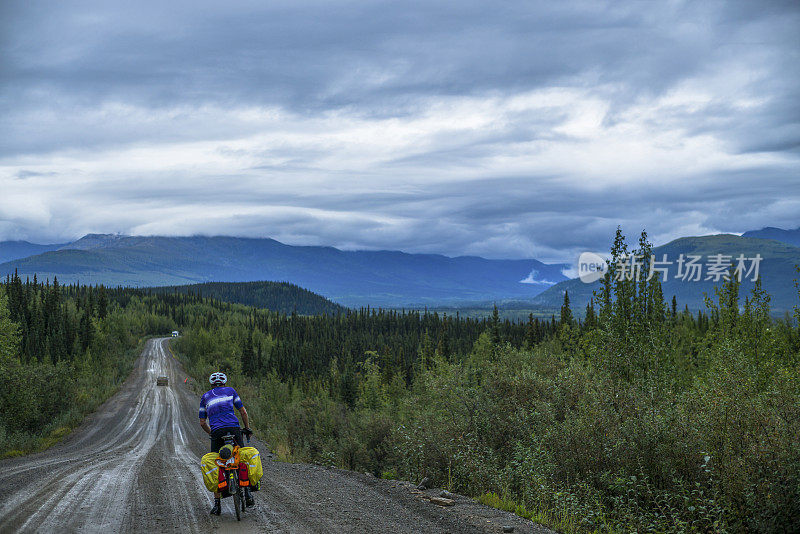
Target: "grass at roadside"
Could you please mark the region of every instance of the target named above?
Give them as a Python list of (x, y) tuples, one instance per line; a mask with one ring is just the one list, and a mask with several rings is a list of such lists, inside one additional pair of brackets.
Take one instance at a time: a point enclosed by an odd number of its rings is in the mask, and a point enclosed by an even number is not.
[[(578, 527), (579, 520), (565, 511), (549, 510), (533, 510), (527, 509), (524, 503), (520, 504), (511, 499), (503, 497), (494, 492), (488, 492), (479, 496), (476, 501), (487, 506), (512, 513), (519, 516), (562, 533), (569, 534), (585, 533), (587, 531)], [(613, 533), (615, 530), (607, 528), (603, 532)]]
[(99, 406), (116, 393), (130, 374), (136, 359), (143, 349), (144, 345), (149, 337), (143, 337), (138, 341), (137, 346), (124, 351), (114, 378), (102, 380), (92, 376), (91, 369), (84, 374), (76, 386), (75, 402), (70, 403), (70, 408), (61, 414), (38, 432), (33, 434), (17, 433), (3, 433), (0, 437), (0, 459), (20, 456), (43, 451), (59, 443), (83, 422), (85, 417), (94, 412)]

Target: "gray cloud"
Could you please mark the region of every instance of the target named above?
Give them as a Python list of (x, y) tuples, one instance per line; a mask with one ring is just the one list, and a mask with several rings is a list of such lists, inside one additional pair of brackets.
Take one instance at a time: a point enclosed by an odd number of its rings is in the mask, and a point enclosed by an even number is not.
[(583, 249), (605, 248), (618, 223), (632, 234), (646, 227), (657, 242), (692, 233), (739, 232), (767, 225), (797, 227), (800, 187), (800, 8), (796, 2), (458, 2), (322, 2), (303, 2), (3, 2), (0, 12), (0, 239), (64, 240), (90, 231), (179, 234), (205, 233), (276, 237), (289, 243), (563, 260)]

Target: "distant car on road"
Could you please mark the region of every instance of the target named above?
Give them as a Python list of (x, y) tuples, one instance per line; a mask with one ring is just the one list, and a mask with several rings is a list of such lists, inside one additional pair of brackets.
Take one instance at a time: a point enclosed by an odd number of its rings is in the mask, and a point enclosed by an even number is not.
[(160, 376), (158, 377), (157, 378), (157, 386), (167, 386), (168, 384), (168, 377), (166, 376)]
[(176, 330), (177, 331), (172, 331), (171, 337), (177, 337), (179, 336), (179, 332)]

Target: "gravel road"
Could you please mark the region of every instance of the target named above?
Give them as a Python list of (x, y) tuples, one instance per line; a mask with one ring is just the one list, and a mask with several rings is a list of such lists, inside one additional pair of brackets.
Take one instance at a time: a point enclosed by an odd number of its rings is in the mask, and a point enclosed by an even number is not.
[[(230, 499), (224, 499), (221, 517), (208, 515), (213, 497), (202, 484), (198, 458), (207, 451), (210, 442), (197, 423), (198, 396), (184, 385), (186, 375), (168, 350), (168, 338), (150, 340), (121, 390), (104, 404), (64, 441), (43, 453), (0, 461), (0, 532), (166, 532), (395, 533), (500, 533), (504, 526), (513, 526), (516, 533), (545, 533), (552, 532), (516, 516), (474, 503), (465, 497), (457, 497), (455, 506), (439, 507), (425, 498), (439, 494), (435, 490), (419, 493), (408, 483), (382, 480), (358, 473), (304, 464), (271, 462), (268, 447), (254, 439), (254, 445), (264, 453), (264, 474), (255, 507), (248, 509), (240, 523), (236, 521)], [(169, 376), (169, 386), (156, 386), (156, 376)]]

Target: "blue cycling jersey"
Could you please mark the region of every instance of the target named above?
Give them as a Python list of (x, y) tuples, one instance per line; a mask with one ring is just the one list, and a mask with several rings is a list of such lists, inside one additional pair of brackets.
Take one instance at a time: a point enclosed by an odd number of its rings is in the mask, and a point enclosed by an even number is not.
[(233, 387), (222, 386), (214, 388), (205, 393), (202, 397), (200, 402), (199, 419), (208, 419), (211, 430), (215, 430), (225, 428), (239, 427), (239, 423), (233, 407), (240, 409), (243, 407), (243, 403)]

